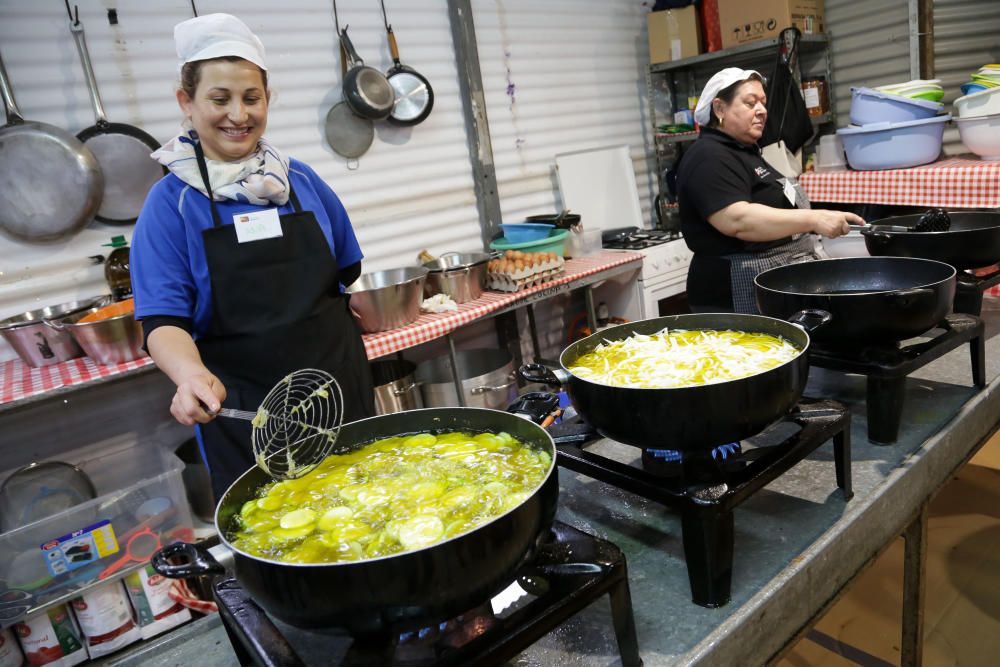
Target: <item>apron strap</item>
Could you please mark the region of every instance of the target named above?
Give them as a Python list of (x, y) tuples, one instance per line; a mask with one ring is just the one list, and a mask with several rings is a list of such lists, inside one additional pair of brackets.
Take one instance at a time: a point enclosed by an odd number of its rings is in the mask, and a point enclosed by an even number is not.
[(295, 213), (301, 213), (301, 206), (298, 198), (292, 186), (291, 182), (290, 173), (289, 175), (289, 201), (291, 202), (293, 209)]
[(200, 173), (209, 199), (214, 227), (218, 228), (222, 226), (221, 219), (215, 203), (208, 174), (207, 165), (200, 141), (194, 143), (196, 158)]

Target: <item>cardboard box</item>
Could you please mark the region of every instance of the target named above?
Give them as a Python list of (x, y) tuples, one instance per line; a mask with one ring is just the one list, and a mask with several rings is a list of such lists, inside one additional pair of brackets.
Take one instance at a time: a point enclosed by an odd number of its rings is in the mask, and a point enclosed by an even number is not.
[(718, 0), (722, 42), (723, 49), (754, 41), (777, 37), (783, 29), (794, 25), (804, 34), (815, 34), (824, 32), (824, 7), (823, 0), (754, 0), (750, 2), (746, 0)]
[(696, 7), (692, 5), (681, 9), (674, 9), (648, 13), (647, 17), (650, 63), (657, 63), (677, 60), (701, 54), (699, 42), (700, 34)]

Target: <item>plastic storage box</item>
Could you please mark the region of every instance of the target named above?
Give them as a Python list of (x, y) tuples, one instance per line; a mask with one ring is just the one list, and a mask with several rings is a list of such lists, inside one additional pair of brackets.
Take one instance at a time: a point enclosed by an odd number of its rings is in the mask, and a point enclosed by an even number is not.
[(945, 123), (952, 119), (950, 114), (921, 120), (897, 123), (881, 123), (862, 126), (851, 126), (837, 130), (837, 134), (843, 143), (848, 162), (852, 168), (859, 170), (874, 170), (908, 168), (933, 162), (940, 154)]
[(943, 103), (911, 98), (866, 88), (852, 88), (852, 99), (850, 109), (850, 122), (855, 125), (865, 125), (879, 123), (897, 123), (932, 118), (943, 110)]
[[(157, 444), (122, 438), (90, 449), (78, 450), (72, 460), (92, 481), (97, 497), (0, 535), (0, 596), (13, 589), (33, 610), (79, 592), (92, 584), (113, 579), (139, 567), (157, 547), (178, 540), (192, 540), (192, 520), (182, 479), (183, 463), (172, 453), (163, 451)], [(0, 476), (3, 480), (31, 460), (18, 461), (16, 452), (10, 452), (6, 463), (13, 466)], [(25, 456), (30, 456), (30, 448), (26, 448)], [(50, 488), (39, 493), (51, 493)]]

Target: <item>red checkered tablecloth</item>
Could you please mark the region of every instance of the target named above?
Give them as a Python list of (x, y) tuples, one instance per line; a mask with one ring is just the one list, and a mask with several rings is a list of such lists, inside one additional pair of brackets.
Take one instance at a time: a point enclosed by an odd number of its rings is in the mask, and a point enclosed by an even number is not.
[[(427, 342), (451, 332), (463, 325), (539, 292), (621, 265), (640, 262), (643, 256), (637, 253), (605, 251), (588, 257), (566, 260), (565, 273), (550, 281), (516, 293), (485, 292), (479, 299), (460, 305), (458, 312), (439, 314), (424, 314), (408, 326), (393, 331), (363, 335), (367, 356), (372, 359)], [(18, 401), (34, 398), (63, 388), (108, 378), (155, 364), (149, 357), (112, 366), (99, 365), (86, 356), (65, 362), (35, 369), (18, 360), (0, 362), (0, 407)]]
[(565, 273), (545, 283), (514, 293), (487, 291), (478, 299), (459, 305), (458, 311), (438, 314), (421, 314), (416, 321), (399, 329), (363, 336), (367, 355), (371, 359), (383, 356), (439, 338), (470, 322), (534, 294), (616, 266), (641, 261), (642, 255), (637, 253), (604, 251), (594, 255), (565, 261)]
[(820, 173), (810, 172), (800, 176), (799, 181), (811, 200), (819, 202), (848, 203), (866, 203), (954, 208), (1000, 208), (1000, 161), (985, 161), (972, 158), (956, 157), (941, 160), (924, 166), (907, 169), (872, 171), (839, 170)]

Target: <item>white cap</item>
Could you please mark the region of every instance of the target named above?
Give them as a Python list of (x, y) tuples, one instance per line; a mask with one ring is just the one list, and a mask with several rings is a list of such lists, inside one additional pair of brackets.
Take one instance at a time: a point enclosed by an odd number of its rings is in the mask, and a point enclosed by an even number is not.
[(176, 25), (174, 29), (174, 36), (177, 53), (181, 65), (191, 62), (229, 56), (235, 56), (255, 64), (263, 70), (267, 69), (265, 63), (265, 50), (262, 42), (241, 20), (229, 14), (215, 13), (200, 16), (186, 20)]
[(699, 125), (706, 126), (710, 121), (712, 110), (712, 102), (719, 92), (735, 83), (748, 80), (751, 76), (756, 75), (762, 79), (761, 75), (755, 70), (746, 70), (734, 67), (730, 67), (719, 71), (709, 79), (700, 96), (694, 114), (694, 118)]

